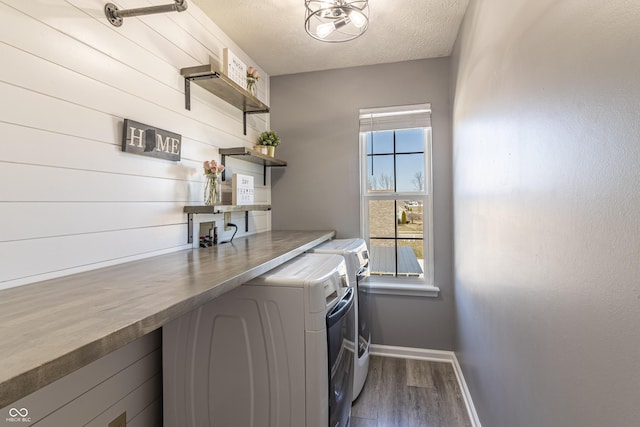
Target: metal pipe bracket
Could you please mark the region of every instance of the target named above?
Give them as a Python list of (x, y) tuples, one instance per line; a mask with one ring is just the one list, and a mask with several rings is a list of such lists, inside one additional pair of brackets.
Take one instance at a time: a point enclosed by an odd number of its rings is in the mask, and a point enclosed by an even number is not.
[(120, 10), (114, 3), (107, 3), (104, 8), (105, 15), (110, 23), (115, 26), (118, 27), (122, 26), (124, 17), (145, 15), (177, 11), (178, 12), (182, 12), (186, 10), (188, 6), (187, 5), (186, 0), (176, 0), (173, 4), (146, 7), (124, 10)]

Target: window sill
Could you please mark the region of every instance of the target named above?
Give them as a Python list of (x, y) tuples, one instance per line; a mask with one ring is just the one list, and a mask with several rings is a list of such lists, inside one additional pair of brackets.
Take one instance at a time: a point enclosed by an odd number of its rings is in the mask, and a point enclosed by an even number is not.
[(392, 295), (426, 297), (438, 297), (440, 290), (437, 286), (425, 284), (424, 282), (413, 280), (392, 279), (379, 277), (371, 277), (359, 283), (367, 292), (371, 294)]

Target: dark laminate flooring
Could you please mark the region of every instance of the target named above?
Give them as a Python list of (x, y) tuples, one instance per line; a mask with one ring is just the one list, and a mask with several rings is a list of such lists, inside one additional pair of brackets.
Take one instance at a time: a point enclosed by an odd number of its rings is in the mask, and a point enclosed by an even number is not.
[(376, 356), (370, 356), (370, 364), (367, 380), (360, 395), (353, 405), (350, 427), (470, 427), (471, 425), (457, 380), (451, 364), (447, 363)]

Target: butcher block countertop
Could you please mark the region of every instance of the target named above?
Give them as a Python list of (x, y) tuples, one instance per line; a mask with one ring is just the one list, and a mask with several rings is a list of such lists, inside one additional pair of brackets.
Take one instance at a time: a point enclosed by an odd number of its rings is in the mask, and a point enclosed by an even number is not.
[(272, 231), (236, 239), (232, 242), (210, 248), (186, 250), (0, 291), (0, 409), (127, 344), (253, 278), (270, 270), (334, 236), (333, 231)]

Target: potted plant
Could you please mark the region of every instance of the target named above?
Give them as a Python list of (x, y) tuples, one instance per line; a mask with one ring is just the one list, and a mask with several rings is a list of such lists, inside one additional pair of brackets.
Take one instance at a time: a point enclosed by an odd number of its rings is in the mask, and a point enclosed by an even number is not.
[(257, 141), (255, 149), (260, 152), (269, 156), (274, 157), (275, 155), (275, 147), (280, 144), (280, 140), (276, 132), (271, 130), (272, 131), (265, 131), (261, 133)]

